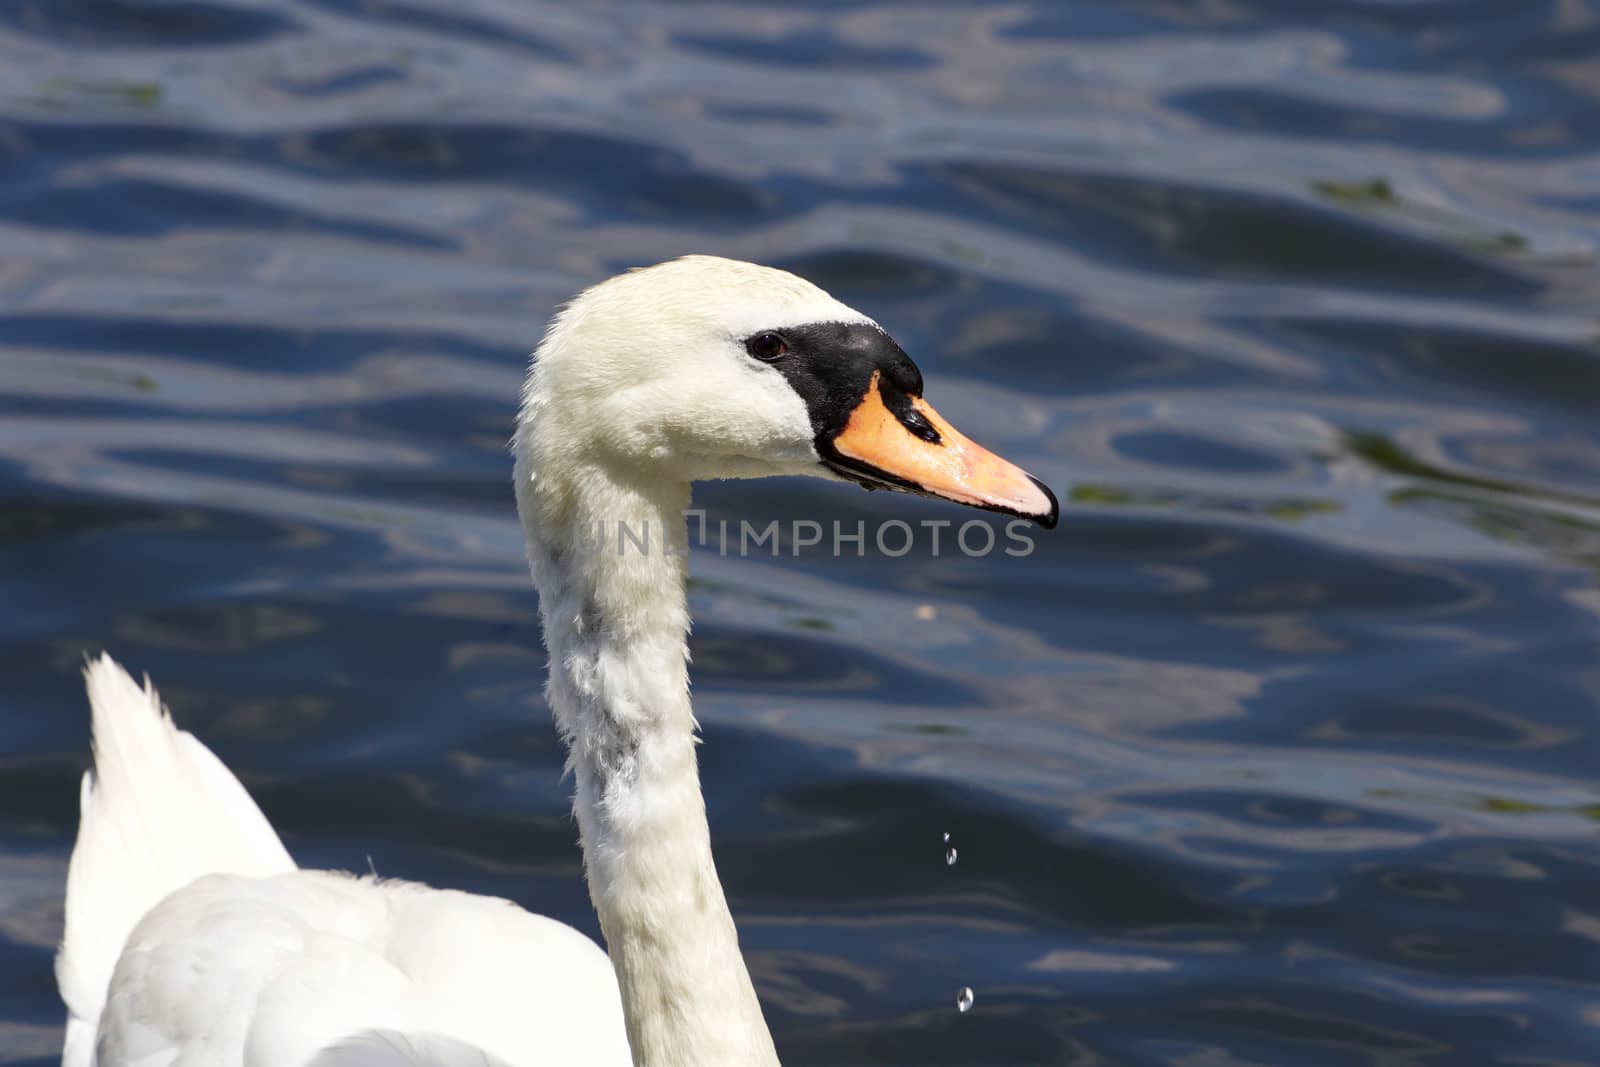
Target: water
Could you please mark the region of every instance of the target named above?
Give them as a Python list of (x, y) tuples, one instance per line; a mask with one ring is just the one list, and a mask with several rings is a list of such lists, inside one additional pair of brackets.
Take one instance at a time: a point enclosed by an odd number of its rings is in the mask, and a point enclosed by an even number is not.
[[(1600, 5), (1590, 0), (1260, 0), (753, 7), (672, 4), (572, 8), (508, 0), (262, 3), (24, 0), (0, 6), (0, 965), (0, 1061), (49, 1063), (61, 1022), (49, 967), (86, 740), (78, 664), (102, 646), (159, 681), (176, 714), (245, 778), (300, 860), (506, 895), (591, 931), (511, 504), (505, 448), (524, 359), (557, 301), (611, 271), (701, 249), (800, 270), (884, 322), (919, 362), (942, 414), (1057, 487), (1065, 521), (1028, 556), (736, 558), (696, 553), (694, 665), (705, 783), (721, 871), (778, 1045), (790, 1064), (1593, 1065), (1600, 1021), (1600, 743), (1600, 318)], [(713, 519), (964, 519), (956, 509), (822, 482), (707, 485), (698, 495)], [(943, 831), (968, 855), (940, 871), (928, 844)], [(971, 983), (982, 1003), (959, 1014), (949, 991)]]

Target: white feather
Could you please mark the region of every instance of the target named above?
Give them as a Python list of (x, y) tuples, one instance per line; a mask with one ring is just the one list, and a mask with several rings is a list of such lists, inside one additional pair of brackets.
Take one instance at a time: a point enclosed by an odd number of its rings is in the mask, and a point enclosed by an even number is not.
[(294, 864), (265, 818), (233, 775), (196, 738), (175, 728), (149, 683), (142, 688), (107, 655), (89, 662), (84, 674), (91, 706), (95, 769), (82, 778), (79, 832), (69, 866), (63, 944), (57, 960), (58, 982), (69, 1011), (65, 1067), (86, 1067), (91, 1061), (94, 1026), (101, 1013), (114, 966), (129, 933), (144, 914), (170, 892), (209, 872), (268, 875), (294, 870)]
[(692, 257), (611, 279), (581, 295), (552, 323), (529, 374), (516, 440), (516, 489), (552, 665), (548, 696), (571, 757), (587, 879), (612, 955), (570, 928), (498, 900), (371, 878), (298, 870), (242, 786), (200, 742), (175, 728), (154, 695), (104, 655), (87, 667), (96, 767), (84, 784), (82, 819), (69, 873), (66, 933), (57, 968), (69, 1015), (63, 1067), (489, 1067), (630, 1063), (655, 1067), (755, 1067), (777, 1061), (714, 865), (695, 758), (695, 725), (687, 694), (685, 557), (662, 548), (634, 555), (596, 550), (592, 523), (626, 522), (680, 539), (692, 479), (823, 472), (806, 406), (778, 370), (748, 358), (741, 339), (756, 331), (819, 321), (870, 322), (806, 281), (780, 271), (709, 257)]
[[(66, 935), (57, 968), (70, 1013), (63, 1067), (248, 1067), (306, 1063), (333, 1045), (346, 1049), (317, 1062), (337, 1065), (343, 1055), (377, 1056), (381, 1046), (412, 1049), (414, 1058), (393, 1063), (630, 1063), (616, 983), (608, 958), (592, 941), (564, 924), (525, 912), (507, 901), (368, 877), (297, 869), (238, 781), (193, 737), (176, 729), (149, 685), (143, 689), (104, 655), (86, 670), (94, 715), (96, 769), (86, 781), (84, 815), (69, 874)], [(479, 1059), (460, 1059), (470, 1047)]]
[(404, 1034), (391, 1031), (370, 1031), (323, 1050), (306, 1067), (511, 1067), (504, 1061), (496, 1058), (480, 1049), (450, 1037), (430, 1034)]

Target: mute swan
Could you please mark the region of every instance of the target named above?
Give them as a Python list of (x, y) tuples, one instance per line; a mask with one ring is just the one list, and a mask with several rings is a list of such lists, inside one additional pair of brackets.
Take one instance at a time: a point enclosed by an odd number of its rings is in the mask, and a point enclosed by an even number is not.
[[(960, 435), (923, 400), (919, 370), (877, 324), (791, 273), (698, 255), (617, 276), (578, 295), (552, 322), (530, 366), (515, 436), (515, 490), (549, 655), (548, 700), (568, 750), (586, 877), (610, 955), (575, 930), (500, 900), (394, 881), (298, 869), (243, 787), (199, 741), (171, 724), (148, 680), (142, 688), (106, 655), (86, 667), (96, 767), (83, 779), (80, 828), (70, 864), (58, 980), (69, 1011), (63, 1067), (358, 1067), (607, 1064), (748, 1066), (778, 1063), (713, 863), (687, 689), (685, 512), (694, 480), (808, 473), (929, 495), (1055, 525), (1058, 504), (1042, 483)], [(658, 534), (651, 550), (596, 541), (619, 523)]]

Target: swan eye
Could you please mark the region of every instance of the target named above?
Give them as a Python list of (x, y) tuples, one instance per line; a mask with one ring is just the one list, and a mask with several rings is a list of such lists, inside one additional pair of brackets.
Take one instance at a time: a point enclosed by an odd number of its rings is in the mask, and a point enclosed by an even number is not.
[(749, 354), (755, 358), (767, 362), (775, 361), (788, 351), (788, 345), (780, 334), (768, 331), (756, 334), (746, 341), (746, 348)]

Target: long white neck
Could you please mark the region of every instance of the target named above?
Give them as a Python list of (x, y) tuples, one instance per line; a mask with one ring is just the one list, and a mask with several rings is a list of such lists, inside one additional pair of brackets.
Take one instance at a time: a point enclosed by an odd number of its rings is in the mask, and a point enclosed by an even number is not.
[[(689, 485), (653, 483), (634, 472), (589, 465), (563, 479), (541, 465), (537, 447), (519, 447), (517, 490), (549, 656), (548, 699), (568, 748), (576, 785), (574, 802), (590, 890), (617, 974), (634, 1061), (638, 1067), (757, 1067), (778, 1063), (713, 861), (696, 760), (695, 724), (688, 696), (685, 524)], [(649, 537), (644, 550), (634, 540)]]

